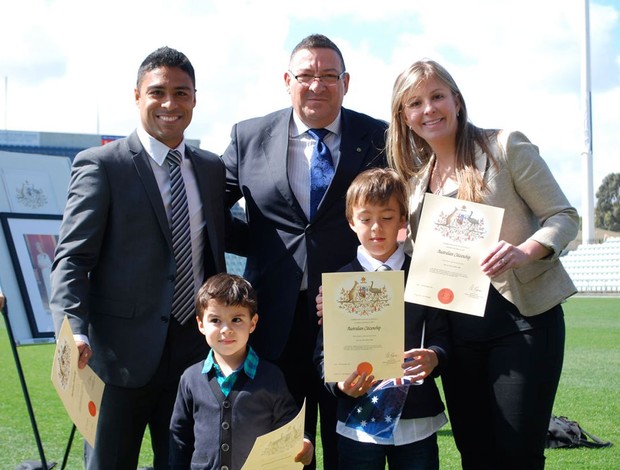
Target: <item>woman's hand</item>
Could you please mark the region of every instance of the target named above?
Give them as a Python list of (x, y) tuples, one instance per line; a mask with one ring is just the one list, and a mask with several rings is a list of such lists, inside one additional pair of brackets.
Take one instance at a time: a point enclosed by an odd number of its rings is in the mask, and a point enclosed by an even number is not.
[(517, 247), (503, 240), (502, 239), (481, 262), (481, 267), (484, 273), (490, 277), (494, 277), (503, 273), (509, 270), (522, 267), (536, 260), (541, 259), (549, 255), (552, 251), (534, 240), (528, 239)]

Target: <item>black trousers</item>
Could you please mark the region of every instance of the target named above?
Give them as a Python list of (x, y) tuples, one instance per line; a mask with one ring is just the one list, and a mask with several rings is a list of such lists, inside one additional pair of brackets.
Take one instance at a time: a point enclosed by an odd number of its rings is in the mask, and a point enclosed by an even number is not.
[(562, 368), (565, 338), (565, 330), (563, 314), (560, 305), (545, 313), (552, 316), (552, 321), (546, 323), (544, 327), (515, 333), (491, 340), (476, 342), (456, 342), (448, 366), (442, 377), (449, 415), (456, 444), (461, 456), (463, 469), (523, 469), (532, 470), (544, 468), (544, 453), (545, 439)]
[[(296, 307), (294, 320), (286, 347), (279, 360), (275, 361), (284, 373), (288, 387), (299, 407), (306, 399), (305, 431), (312, 436), (316, 436), (317, 420), (320, 415), (321, 442), (323, 451), (323, 470), (336, 470), (338, 466), (337, 435), (336, 431), (337, 417), (337, 399), (328, 392), (314, 365), (313, 357), (316, 346), (316, 339), (319, 328), (316, 312), (308, 307), (308, 296), (304, 290), (299, 296)], [(316, 458), (311, 465), (303, 468), (311, 470), (316, 468)]]

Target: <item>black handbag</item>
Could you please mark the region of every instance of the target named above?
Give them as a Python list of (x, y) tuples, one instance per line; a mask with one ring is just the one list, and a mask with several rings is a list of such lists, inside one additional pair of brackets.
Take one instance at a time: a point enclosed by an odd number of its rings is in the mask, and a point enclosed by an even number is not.
[(613, 444), (609, 441), (604, 441), (592, 434), (586, 431), (576, 422), (562, 416), (552, 416), (550, 420), (546, 441), (546, 448), (565, 448), (588, 447), (593, 448), (608, 447)]

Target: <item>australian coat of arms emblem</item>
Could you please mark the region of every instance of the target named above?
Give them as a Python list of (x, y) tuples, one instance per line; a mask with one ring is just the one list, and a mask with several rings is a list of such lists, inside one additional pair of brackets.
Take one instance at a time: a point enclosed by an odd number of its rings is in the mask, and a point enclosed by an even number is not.
[(71, 354), (71, 350), (69, 345), (65, 338), (64, 340), (63, 338), (62, 343), (59, 343), (58, 348), (59, 353), (57, 355), (57, 374), (58, 382), (60, 386), (63, 390), (66, 390), (69, 383), (70, 374)]
[(16, 187), (16, 197), (17, 201), (24, 206), (32, 209), (36, 209), (44, 206), (49, 201), (43, 189), (37, 187), (26, 179), (21, 185), (21, 187)]
[(460, 207), (455, 206), (453, 210), (446, 212), (442, 211), (434, 222), (435, 230), (443, 236), (455, 242), (461, 242), (474, 241), (482, 239), (486, 236), (488, 230), (486, 224), (485, 218), (469, 208), (464, 204)]
[(355, 279), (352, 285), (342, 287), (337, 300), (339, 308), (351, 314), (362, 316), (366, 316), (370, 314), (375, 313), (389, 306), (390, 297), (385, 284), (374, 280), (368, 281), (367, 276), (362, 276), (358, 279)]

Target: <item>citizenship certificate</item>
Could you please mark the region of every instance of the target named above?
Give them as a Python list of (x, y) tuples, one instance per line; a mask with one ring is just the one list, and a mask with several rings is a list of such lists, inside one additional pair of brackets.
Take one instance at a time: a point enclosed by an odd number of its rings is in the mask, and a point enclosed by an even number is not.
[(323, 273), (323, 317), (324, 369), (326, 382), (342, 382), (356, 370), (360, 373), (364, 371), (378, 379), (402, 377), (404, 372), (401, 366), (404, 360), (404, 271), (385, 271), (381, 272), (357, 272)]
[(490, 280), (481, 270), (480, 262), (498, 242), (503, 218), (504, 209), (443, 196), (429, 194), (425, 196), (405, 290), (405, 301), (477, 316), (484, 315)]
[(89, 444), (94, 448), (100, 407), (105, 386), (103, 382), (87, 364), (83, 369), (78, 369), (78, 348), (73, 338), (73, 333), (66, 317), (63, 321), (57, 342), (52, 368), (51, 380), (68, 414), (78, 430)]
[(267, 470), (294, 470), (304, 468), (303, 464), (294, 461), (295, 456), (303, 449), (305, 409), (305, 399), (301, 409), (294, 419), (282, 427), (271, 432), (258, 437), (255, 442), (247, 459), (241, 470), (252, 470), (256, 469)]

